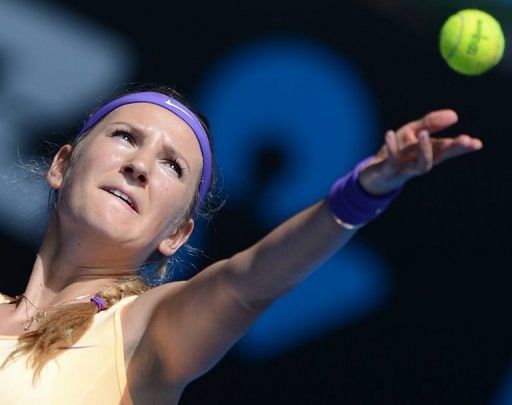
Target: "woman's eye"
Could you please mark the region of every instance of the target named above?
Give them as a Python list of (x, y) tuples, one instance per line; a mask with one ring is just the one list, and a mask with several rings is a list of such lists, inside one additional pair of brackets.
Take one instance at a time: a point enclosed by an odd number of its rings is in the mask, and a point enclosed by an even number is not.
[(181, 178), (183, 173), (183, 169), (182, 168), (177, 161), (173, 160), (169, 160), (167, 161), (170, 168), (175, 171), (179, 178)]
[(112, 136), (119, 137), (124, 140), (128, 141), (130, 144), (134, 144), (135, 142), (134, 138), (129, 132), (122, 130), (115, 130)]

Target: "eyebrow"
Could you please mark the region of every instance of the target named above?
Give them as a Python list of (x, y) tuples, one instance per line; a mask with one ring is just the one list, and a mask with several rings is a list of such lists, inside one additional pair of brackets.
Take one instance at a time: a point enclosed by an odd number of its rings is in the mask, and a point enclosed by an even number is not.
[[(176, 157), (183, 161), (185, 164), (188, 172), (190, 172), (190, 166), (187, 160), (183, 156), (180, 152), (169, 143), (164, 141), (164, 148), (166, 151), (166, 153), (170, 153), (174, 157)], [(139, 136), (147, 137), (148, 136), (144, 130), (143, 130), (135, 124), (131, 124), (127, 122), (121, 121), (115, 121), (107, 125), (109, 126), (120, 125), (124, 125), (128, 127), (133, 131)]]

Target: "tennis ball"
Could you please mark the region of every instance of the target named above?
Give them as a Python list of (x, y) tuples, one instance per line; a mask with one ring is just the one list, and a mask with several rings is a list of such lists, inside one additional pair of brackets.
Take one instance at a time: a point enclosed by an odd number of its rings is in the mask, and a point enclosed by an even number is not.
[(467, 75), (478, 75), (483, 73), (495, 66), (502, 58), (505, 46), (505, 39), (501, 28), (499, 22), (487, 13), (477, 9), (464, 9), (449, 17), (444, 24), (440, 33), (440, 50), (443, 57), (451, 68), (460, 73)]

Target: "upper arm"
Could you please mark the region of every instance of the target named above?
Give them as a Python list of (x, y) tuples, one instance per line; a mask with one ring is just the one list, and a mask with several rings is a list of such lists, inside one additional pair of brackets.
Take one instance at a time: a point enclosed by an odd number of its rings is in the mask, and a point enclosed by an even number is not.
[(340, 227), (333, 219), (330, 210), (324, 200), (292, 217), (250, 248), (228, 259), (216, 263), (188, 281), (166, 285), (145, 293), (132, 303), (127, 315), (140, 331), (136, 340), (138, 353), (155, 353), (154, 357), (160, 360), (167, 374), (167, 379), (175, 381), (190, 381), (210, 369), (242, 335), (267, 306), (274, 300), (289, 291), (313, 272), (315, 268), (349, 240), (356, 233)]
[(214, 366), (236, 341), (240, 338), (261, 312), (263, 308), (250, 307), (238, 296), (237, 292), (234, 272), (230, 269), (230, 260), (225, 260), (211, 266), (187, 282), (173, 283), (158, 287), (143, 294), (126, 308), (123, 318), (127, 348), (140, 359), (149, 356), (159, 363), (165, 380), (176, 383), (186, 383), (198, 377)]

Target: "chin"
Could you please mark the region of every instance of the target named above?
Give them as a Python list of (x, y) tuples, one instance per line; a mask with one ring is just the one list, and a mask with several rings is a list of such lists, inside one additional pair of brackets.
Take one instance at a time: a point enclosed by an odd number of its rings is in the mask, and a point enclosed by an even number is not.
[(71, 210), (60, 210), (59, 215), (62, 225), (75, 234), (81, 234), (92, 235), (96, 238), (121, 242), (132, 239), (130, 235), (138, 226), (127, 213), (111, 207), (100, 206), (92, 207), (82, 207)]

